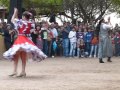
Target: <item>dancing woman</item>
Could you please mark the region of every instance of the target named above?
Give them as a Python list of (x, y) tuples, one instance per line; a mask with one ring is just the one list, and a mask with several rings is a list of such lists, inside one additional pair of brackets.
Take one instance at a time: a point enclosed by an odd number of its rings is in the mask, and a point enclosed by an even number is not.
[(19, 57), (21, 58), (22, 64), (22, 70), (19, 76), (18, 74), (18, 77), (25, 77), (26, 75), (25, 69), (26, 67), (27, 55), (28, 53), (32, 53), (36, 54), (39, 59), (42, 60), (46, 58), (47, 56), (32, 42), (29, 37), (30, 36), (30, 32), (32, 31), (30, 31), (32, 27), (32, 23), (30, 21), (30, 13), (26, 11), (22, 14), (22, 19), (18, 19), (17, 17), (18, 17), (17, 15), (18, 11), (16, 7), (14, 10), (14, 13), (11, 19), (11, 21), (14, 25), (16, 30), (17, 30), (18, 34), (18, 36), (11, 48), (3, 54), (4, 57), (8, 59), (10, 59), (14, 61), (14, 69), (12, 74), (8, 76), (17, 76), (17, 69)]

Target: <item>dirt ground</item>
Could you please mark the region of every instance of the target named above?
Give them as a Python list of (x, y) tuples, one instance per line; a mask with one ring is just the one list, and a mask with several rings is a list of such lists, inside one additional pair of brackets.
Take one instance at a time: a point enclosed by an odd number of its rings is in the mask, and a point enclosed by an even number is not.
[[(32, 62), (30, 60), (27, 64), (27, 70), (26, 68), (27, 73), (27, 77), (23, 78), (10, 77), (7, 75), (11, 74), (12, 70), (13, 63), (9, 61), (1, 60), (0, 61), (0, 90), (120, 90), (120, 58), (112, 58), (112, 61), (114, 62), (110, 63), (106, 62), (106, 59), (104, 59), (105, 63), (103, 64), (98, 63), (98, 59), (93, 58), (83, 59), (85, 58), (80, 59), (76, 58), (66, 58), (63, 57), (59, 58), (49, 58), (39, 63), (37, 62)], [(21, 62), (19, 62), (19, 66), (18, 71), (20, 74), (21, 66)]]

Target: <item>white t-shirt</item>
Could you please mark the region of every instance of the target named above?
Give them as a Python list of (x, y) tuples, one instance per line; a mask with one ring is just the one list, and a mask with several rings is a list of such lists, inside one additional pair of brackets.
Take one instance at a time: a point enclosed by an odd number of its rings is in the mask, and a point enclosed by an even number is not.
[(68, 36), (70, 40), (70, 42), (76, 42), (77, 38), (76, 37), (76, 31), (70, 31)]
[(58, 33), (56, 29), (54, 27), (53, 29), (51, 29), (52, 34), (53, 32), (53, 38), (56, 38), (58, 35)]

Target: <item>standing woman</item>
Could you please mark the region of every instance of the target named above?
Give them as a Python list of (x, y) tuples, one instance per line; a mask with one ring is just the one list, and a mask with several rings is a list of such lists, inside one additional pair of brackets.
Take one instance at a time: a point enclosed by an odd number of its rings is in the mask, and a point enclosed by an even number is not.
[(31, 41), (28, 36), (29, 36), (31, 28), (32, 28), (32, 24), (29, 19), (30, 17), (30, 13), (26, 11), (23, 13), (22, 17), (23, 18), (19, 20), (17, 17), (17, 13), (18, 11), (17, 8), (14, 9), (14, 13), (12, 17), (11, 21), (15, 26), (16, 31), (17, 29), (18, 35), (14, 43), (10, 49), (3, 54), (4, 57), (8, 59), (12, 59), (14, 62), (14, 69), (12, 74), (8, 76), (16, 76), (17, 74), (17, 69), (19, 57), (21, 58), (22, 64), (22, 70), (19, 76), (17, 77), (24, 77), (26, 76), (26, 72), (25, 72), (27, 57), (27, 53), (35, 53), (40, 60), (42, 60), (46, 58), (47, 56)]
[(36, 42), (37, 47), (42, 50), (43, 48), (43, 43), (41, 37), (41, 29), (40, 25), (37, 25), (36, 27), (36, 31), (38, 34), (38, 36)]
[(3, 34), (2, 34), (4, 37), (4, 42), (6, 50), (7, 50), (11, 47), (13, 43), (14, 31), (14, 29), (13, 31), (10, 24), (7, 24), (6, 29), (3, 30)]
[(109, 17), (108, 22), (107, 24), (104, 19), (100, 20), (99, 25), (100, 30), (99, 28), (100, 32), (99, 30), (99, 44), (98, 55), (99, 61), (100, 63), (104, 63), (102, 59), (106, 57), (109, 58), (107, 60), (108, 62), (112, 62), (111, 59), (111, 58), (113, 54), (112, 45), (111, 40), (109, 35), (109, 31), (112, 27), (112, 25), (110, 25), (110, 19)]

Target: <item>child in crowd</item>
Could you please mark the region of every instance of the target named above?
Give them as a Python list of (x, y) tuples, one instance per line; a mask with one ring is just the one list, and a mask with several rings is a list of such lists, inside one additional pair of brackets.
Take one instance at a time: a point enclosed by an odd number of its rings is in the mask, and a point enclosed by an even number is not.
[(85, 44), (83, 39), (80, 39), (80, 47), (79, 45), (80, 51), (80, 57), (86, 57), (85, 52)]
[(82, 31), (82, 27), (79, 27), (79, 29), (77, 33), (77, 56), (80, 57), (80, 50), (81, 52), (80, 48), (81, 40), (83, 40), (84, 36), (84, 33)]
[(85, 52), (87, 55), (88, 56), (89, 56), (91, 47), (91, 41), (93, 37), (93, 33), (92, 33), (90, 28), (89, 28), (87, 33), (86, 33), (84, 37), (85, 45)]
[(77, 40), (76, 35), (76, 30), (74, 26), (72, 30), (73, 31), (70, 31), (68, 36), (70, 40), (70, 51), (69, 55), (70, 57), (74, 57), (75, 55), (76, 43)]
[(97, 54), (98, 43), (99, 41), (98, 42), (98, 38), (95, 34), (91, 42), (91, 49), (89, 57), (92, 57), (93, 54), (95, 58)]

